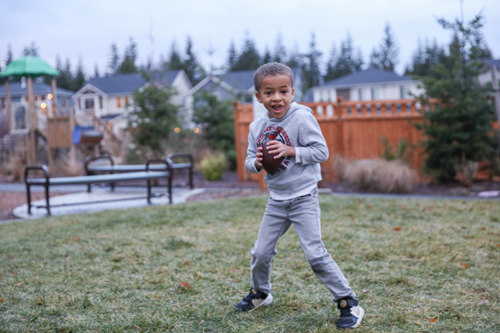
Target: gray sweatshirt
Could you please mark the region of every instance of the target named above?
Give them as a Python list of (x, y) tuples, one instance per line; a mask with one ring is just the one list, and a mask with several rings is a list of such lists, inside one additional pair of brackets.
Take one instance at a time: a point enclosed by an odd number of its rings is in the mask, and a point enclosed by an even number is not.
[(249, 142), (245, 164), (247, 171), (254, 173), (260, 173), (262, 169), (257, 171), (255, 164), (257, 148), (265, 138), (270, 137), (296, 149), (296, 156), (285, 157), (278, 172), (273, 175), (266, 174), (265, 179), (270, 191), (285, 196), (290, 196), (315, 184), (322, 179), (319, 163), (326, 161), (329, 156), (328, 149), (317, 120), (313, 116), (310, 108), (293, 102), (284, 117), (280, 119), (270, 118), (267, 113), (250, 124)]

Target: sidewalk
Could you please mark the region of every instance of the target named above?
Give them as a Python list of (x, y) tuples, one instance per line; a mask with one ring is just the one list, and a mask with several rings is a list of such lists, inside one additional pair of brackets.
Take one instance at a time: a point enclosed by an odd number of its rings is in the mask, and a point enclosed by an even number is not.
[[(86, 186), (62, 186), (59, 188), (55, 186), (50, 188), (53, 193), (58, 191), (71, 192), (75, 192), (68, 194), (50, 198), (51, 211), (52, 216), (56, 216), (76, 214), (106, 210), (121, 209), (149, 206), (146, 197), (146, 187), (116, 187), (115, 191), (111, 191), (109, 187), (99, 188), (93, 188), (91, 193), (86, 193)], [(31, 216), (28, 212), (27, 203), (17, 207), (12, 211), (14, 215), (22, 219), (35, 219), (48, 216), (46, 208), (37, 208), (36, 206), (45, 205), (45, 199), (32, 202)], [(173, 188), (173, 204), (177, 204), (186, 202), (187, 198), (193, 195), (205, 192), (205, 189)], [(165, 187), (153, 187), (151, 192), (160, 194), (161, 196), (151, 198), (151, 205), (168, 205), (169, 201), (166, 189)], [(5, 192), (25, 192), (24, 184), (0, 184), (0, 191)]]

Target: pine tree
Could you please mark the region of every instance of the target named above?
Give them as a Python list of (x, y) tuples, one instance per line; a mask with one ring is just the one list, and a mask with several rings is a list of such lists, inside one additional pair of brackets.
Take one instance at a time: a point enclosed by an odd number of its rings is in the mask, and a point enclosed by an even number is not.
[(398, 61), (399, 48), (397, 40), (391, 28), (389, 23), (387, 23), (384, 29), (384, 36), (382, 41), (377, 50), (375, 47), (370, 55), (370, 66), (389, 71), (394, 71)]
[(171, 47), (169, 55), (168, 63), (167, 67), (169, 71), (184, 69), (184, 66), (183, 61), (181, 55), (178, 50), (177, 47), (176, 41), (174, 40), (171, 45)]
[(283, 43), (283, 39), (281, 35), (282, 34), (278, 34), (275, 45), (273, 60), (275, 62), (281, 63), (285, 63), (286, 61), (287, 52), (285, 47)]
[(266, 49), (261, 61), (262, 61), (262, 64), (266, 64), (272, 62), (272, 60), (273, 60), (270, 52), (268, 48), (266, 46)]
[(236, 49), (235, 44), (233, 40), (231, 40), (230, 46), (228, 52), (227, 62), (229, 70), (229, 71), (233, 71), (235, 65), (238, 60), (238, 55)]
[(73, 83), (72, 85), (73, 78), (70, 61), (68, 58), (65, 65), (64, 66), (59, 56), (57, 56), (56, 59), (56, 68), (60, 73), (60, 75), (56, 77), (56, 82), (57, 86), (64, 89), (71, 90), (73, 89)]
[(291, 68), (295, 68), (303, 66), (302, 65), (302, 56), (299, 51), (298, 46), (296, 43), (290, 54), (290, 56), (286, 64), (288, 66)]
[(155, 85), (150, 85), (144, 89), (133, 93), (133, 102), (134, 100), (133, 110), (129, 117), (130, 126), (134, 129), (132, 136), (134, 142), (141, 149), (146, 148), (150, 149), (154, 157), (160, 158), (164, 158), (165, 150), (169, 139), (174, 132), (175, 127), (180, 126), (179, 117), (179, 107), (170, 102), (173, 92), (170, 87), (159, 87)]
[(5, 66), (6, 66), (11, 62), (13, 61), (13, 54), (11, 49), (11, 45), (9, 43), (8, 48), (8, 50), (6, 56), (4, 60)]
[(23, 49), (23, 56), (38, 56), (39, 54), (39, 50), (38, 46), (36, 46), (35, 42), (32, 42), (31, 45), (27, 46)]
[(405, 73), (407, 75), (411, 75), (417, 78), (428, 76), (433, 76), (433, 74), (430, 69), (435, 66), (439, 63), (444, 63), (446, 56), (444, 48), (438, 45), (436, 39), (431, 43), (427, 39), (423, 45), (419, 39), (418, 43), (417, 50), (415, 50), (412, 56), (412, 60), (411, 65), (406, 68)]
[(234, 113), (231, 100), (219, 100), (215, 94), (210, 91), (204, 91), (199, 97), (197, 96), (194, 104), (193, 117), (193, 121), (201, 127), (203, 138), (209, 145), (212, 149), (224, 152), (229, 161), (232, 165), (232, 168), (236, 166), (235, 134), (234, 125)]
[(123, 60), (119, 67), (118, 72), (118, 73), (123, 74), (133, 73), (137, 73), (138, 71), (136, 64), (137, 56), (138, 56), (137, 51), (137, 45), (133, 39), (134, 38), (130, 38), (128, 47), (125, 50)]
[(118, 48), (114, 42), (111, 46), (111, 54), (110, 59), (108, 65), (109, 70), (109, 74), (113, 75), (117, 73), (119, 69), (120, 65), (120, 59), (119, 55)]
[(331, 54), (330, 52), (330, 57), (327, 64), (326, 74), (324, 77), (324, 81), (327, 82), (336, 78), (337, 77), (335, 71), (335, 66), (338, 61), (338, 57), (336, 45), (334, 44), (333, 43)]
[(94, 78), (99, 78), (100, 76), (99, 69), (97, 64), (95, 64), (94, 71)]
[(193, 45), (192, 40), (189, 35), (187, 36), (186, 47), (185, 57), (183, 63), (184, 70), (193, 85), (197, 84), (199, 81), (199, 75), (200, 65), (198, 61), (197, 57), (193, 49)]
[(484, 65), (480, 60), (482, 52), (473, 38), (480, 32), (483, 25), (483, 19), (482, 15), (477, 15), (474, 19), (467, 23), (457, 19), (453, 23), (442, 18), (437, 20), (443, 28), (455, 32), (449, 47), (449, 54), (444, 61), (434, 65), (431, 69), (433, 76), (422, 78), (428, 96), (438, 99), (439, 103), (433, 111), (423, 113), (423, 123), (414, 125), (423, 131), (424, 136), (428, 139), (422, 144), (425, 149), (426, 157), (423, 170), (440, 182), (449, 182), (455, 178), (457, 165), (463, 165), (470, 162), (491, 161), (495, 153), (496, 141), (492, 125), (495, 115), (489, 94), (491, 88), (481, 85), (478, 80), (478, 76), (484, 69)]
[(75, 77), (73, 78), (71, 86), (72, 86), (72, 91), (77, 91), (82, 87), (85, 82), (85, 73), (83, 65), (81, 58), (78, 63), (78, 64)]
[(332, 54), (329, 62), (327, 68), (327, 74), (328, 80), (332, 80), (361, 70), (362, 69), (363, 61), (361, 50), (359, 48), (357, 54), (355, 54), (354, 43), (352, 38), (350, 34), (348, 34), (345, 40), (341, 41), (340, 46), (340, 52), (337, 53), (335, 46), (335, 54)]
[(233, 71), (244, 70), (253, 70), (257, 69), (260, 65), (260, 56), (256, 48), (255, 42), (247, 35), (243, 43), (242, 50), (235, 64), (232, 69)]
[(305, 54), (306, 61), (303, 67), (307, 88), (318, 86), (322, 83), (322, 78), (319, 67), (319, 64), (322, 53), (316, 49), (316, 44), (315, 35), (313, 32), (311, 35), (311, 41), (309, 45), (309, 53)]

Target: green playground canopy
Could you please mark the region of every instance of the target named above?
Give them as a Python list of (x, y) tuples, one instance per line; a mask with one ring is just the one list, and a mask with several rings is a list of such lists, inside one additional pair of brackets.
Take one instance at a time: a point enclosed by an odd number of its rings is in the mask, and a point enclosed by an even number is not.
[(49, 75), (56, 76), (60, 74), (60, 72), (51, 67), (51, 66), (39, 58), (34, 56), (26, 56), (8, 64), (4, 71), (0, 73), (1, 77), (16, 75), (34, 75), (32, 76), (41, 75)]

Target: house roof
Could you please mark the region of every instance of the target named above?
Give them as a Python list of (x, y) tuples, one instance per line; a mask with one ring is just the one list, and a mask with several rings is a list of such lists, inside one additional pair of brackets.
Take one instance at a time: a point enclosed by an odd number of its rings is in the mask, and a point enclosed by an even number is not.
[[(244, 91), (246, 92), (254, 87), (254, 76), (255, 70), (247, 70), (241, 71), (228, 72), (222, 75), (217, 76), (220, 80), (226, 83), (236, 90), (240, 91)], [(301, 71), (299, 67), (291, 68), (295, 78), (296, 77), (301, 75)]]
[[(27, 85), (23, 86), (21, 82), (10, 82), (10, 88), (11, 96), (16, 97), (27, 96)], [(50, 85), (43, 83), (33, 82), (34, 90), (35, 95), (46, 95), (52, 93), (52, 89)], [(60, 88), (57, 88), (56, 90), (58, 97), (71, 97), (74, 93), (68, 90)], [(0, 97), (6, 97), (5, 88), (5, 84), (0, 87)]]
[(368, 84), (387, 83), (394, 82), (409, 81), (413, 80), (408, 76), (400, 76), (393, 72), (376, 68), (371, 67), (366, 70), (361, 71), (350, 74), (344, 76), (327, 82), (323, 85), (316, 88), (326, 87), (324, 86), (333, 87), (345, 87)]
[(92, 85), (97, 88), (104, 93), (109, 94), (130, 93), (144, 86), (148, 82), (141, 76), (143, 75), (136, 73), (131, 74), (119, 74), (117, 75), (93, 78), (87, 81), (84, 86), (88, 84)]
[(174, 81), (179, 74), (182, 70), (176, 70), (174, 71), (170, 71), (162, 73), (156, 73), (152, 76), (153, 80), (164, 86), (171, 86)]
[(499, 70), (500, 68), (500, 59), (494, 59), (490, 58), (492, 59), (482, 59), (483, 62), (488, 65), (495, 65)]
[(217, 76), (219, 79), (229, 85), (236, 90), (242, 91), (246, 91), (253, 86), (253, 76), (255, 72), (254, 70), (247, 70), (243, 71), (228, 72), (224, 74)]

